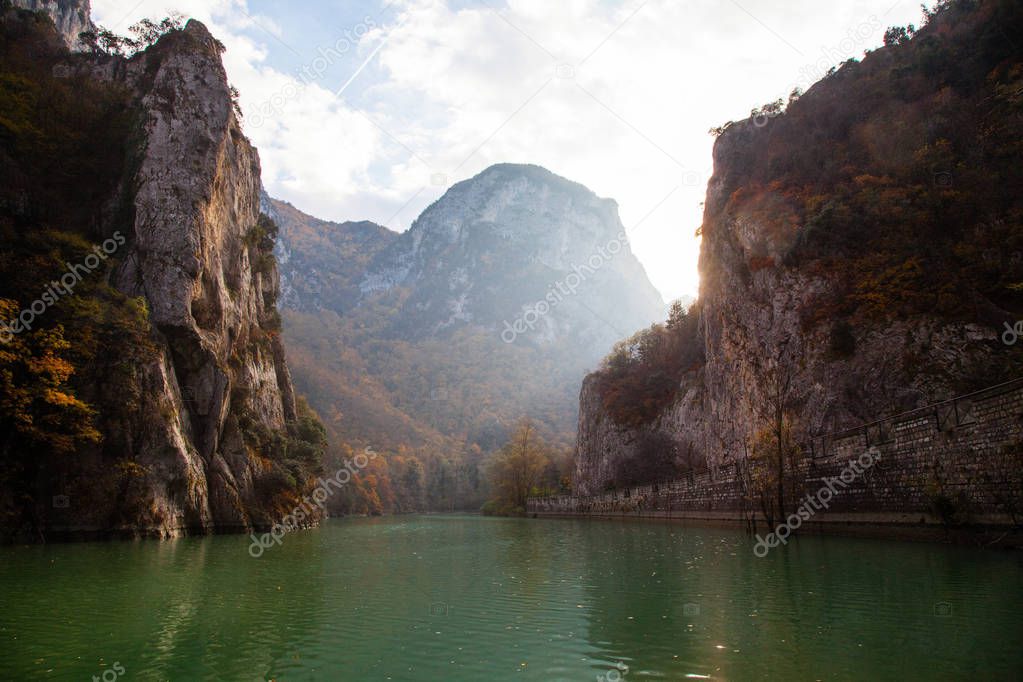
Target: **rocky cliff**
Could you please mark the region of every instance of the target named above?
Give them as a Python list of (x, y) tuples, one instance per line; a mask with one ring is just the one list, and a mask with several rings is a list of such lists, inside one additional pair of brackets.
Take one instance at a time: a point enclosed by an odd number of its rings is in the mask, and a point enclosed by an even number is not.
[(591, 362), (601, 357), (617, 339), (663, 316), (664, 304), (632, 252), (614, 200), (599, 198), (588, 189), (537, 166), (500, 164), (450, 188), (444, 196), (425, 210), (406, 233), (373, 261), (360, 284), (364, 297), (405, 287), (412, 293), (403, 303), (404, 334), (431, 335), (468, 324), (487, 327), (507, 342), (537, 346), (571, 345), (573, 354)]
[(91, 8), (89, 0), (13, 0), (13, 6), (33, 11), (46, 13), (53, 21), (58, 33), (68, 48), (74, 50), (82, 49), (83, 45), (79, 35), (84, 32), (95, 31), (95, 26), (91, 20)]
[(576, 474), (578, 491), (591, 494), (613, 485), (619, 464), (634, 457), (653, 436), (677, 452), (696, 451), (709, 467), (755, 455), (757, 441), (777, 423), (794, 443), (807, 444), (814, 434), (846, 428), (1009, 378), (1022, 369), (1018, 349), (1003, 344), (998, 336), (1023, 313), (1020, 297), (1023, 242), (1020, 171), (1011, 156), (1019, 151), (1023, 54), (1004, 34), (1023, 29), (1018, 4), (993, 0), (982, 2), (947, 2), (914, 37), (891, 35), (887, 46), (846, 64), (783, 109), (780, 102), (719, 131), (702, 230), (700, 300), (691, 313), (700, 319), (694, 339), (702, 348), (703, 363), (676, 376), (672, 399), (642, 424), (627, 423), (610, 411), (610, 369), (587, 378), (582, 391)]
[[(277, 227), (260, 212), (260, 167), (257, 153), (244, 136), (233, 109), (219, 44), (201, 23), (192, 21), (133, 57), (49, 54), (55, 86), (93, 87), (117, 99), (121, 111), (133, 122), (116, 142), (124, 145), (126, 158), (107, 195), (93, 198), (101, 208), (78, 226), (78, 234), (120, 240), (105, 275), (110, 297), (137, 301), (145, 316), (138, 342), (126, 347), (122, 358), (100, 354), (89, 367), (78, 368), (78, 395), (92, 404), (100, 434), (96, 444), (79, 444), (72, 458), (44, 457), (45, 467), (26, 464), (20, 484), (30, 489), (8, 491), (7, 532), (17, 537), (111, 532), (165, 536), (194, 532), (242, 530), (275, 522), (295, 503), (317, 470), (318, 436), (308, 434), (309, 417), (300, 418), (279, 332), (277, 265), (272, 254)], [(62, 2), (44, 4), (66, 35), (66, 18), (87, 10), (88, 4)], [(16, 215), (10, 228), (21, 234), (38, 215)], [(25, 31), (24, 23), (8, 15), (4, 21), (12, 31)], [(13, 152), (10, 164), (29, 167), (31, 158)], [(81, 325), (87, 333), (103, 324), (95, 316)], [(18, 514), (10, 496), (29, 506)], [(80, 323), (68, 321), (65, 334)], [(37, 201), (29, 188), (28, 204)], [(28, 440), (7, 447), (26, 447)]]
[(475, 445), (487, 451), (500, 445), (517, 419), (528, 414), (548, 439), (567, 446), (575, 429), (578, 388), (582, 378), (619, 339), (663, 316), (664, 304), (629, 247), (615, 202), (538, 166), (500, 164), (452, 187), (400, 235), (368, 222), (329, 223), (311, 217), (280, 201), (265, 201), (282, 226), (279, 252), (286, 294), (283, 299), (285, 331), (298, 385), (335, 432), (352, 442), (381, 448), (426, 447), (445, 456)]

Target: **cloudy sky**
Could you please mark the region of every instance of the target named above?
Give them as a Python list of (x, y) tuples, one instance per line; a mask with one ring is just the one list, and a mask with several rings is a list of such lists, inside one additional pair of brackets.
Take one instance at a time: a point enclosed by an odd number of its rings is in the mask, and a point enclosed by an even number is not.
[(748, 116), (752, 108), (814, 83), (833, 65), (881, 45), (885, 27), (920, 22), (919, 0), (307, 0), (302, 3), (256, 0), (92, 0), (95, 21), (122, 34), (141, 17), (161, 18), (173, 10), (202, 21), (227, 45), (225, 60), (231, 82), (240, 90), (246, 132), (260, 150), (267, 191), (316, 216), (337, 221), (369, 219), (401, 232), (450, 185), (499, 162), (536, 163), (617, 201), (635, 252), (666, 299), (697, 293), (698, 229), (711, 161), (710, 127)]

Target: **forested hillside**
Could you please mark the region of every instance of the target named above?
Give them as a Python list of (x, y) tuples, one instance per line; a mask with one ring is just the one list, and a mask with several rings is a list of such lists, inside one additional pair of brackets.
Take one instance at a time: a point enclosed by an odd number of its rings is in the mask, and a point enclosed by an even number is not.
[(487, 495), (485, 459), (507, 441), (523, 416), (554, 452), (550, 484), (567, 477), (568, 458), (577, 419), (576, 394), (582, 377), (616, 341), (659, 317), (665, 307), (629, 248), (613, 201), (598, 198), (584, 187), (535, 166), (500, 165), (452, 188), (400, 236), (372, 223), (332, 223), (312, 218), (281, 202), (268, 202), (282, 229), (278, 254), (282, 263), (284, 332), (298, 387), (307, 394), (337, 442), (380, 450), (392, 469), (377, 476), (396, 492), (397, 508), (478, 509)]
[(841, 65), (808, 91), (754, 110), (749, 119), (716, 128), (715, 172), (709, 186), (702, 232), (700, 301), (687, 315), (639, 335), (613, 353), (583, 387), (577, 483), (590, 490), (628, 482), (631, 462), (644, 453), (672, 453), (647, 470), (649, 480), (670, 478), (693, 466), (713, 465), (759, 453), (773, 437), (776, 451), (789, 450), (819, 433), (845, 428), (1021, 375), (1022, 349), (1000, 337), (1023, 317), (1023, 69), (1023, 5), (1009, 0), (949, 0), (926, 12), (921, 27), (894, 27), (886, 33), (885, 46)]

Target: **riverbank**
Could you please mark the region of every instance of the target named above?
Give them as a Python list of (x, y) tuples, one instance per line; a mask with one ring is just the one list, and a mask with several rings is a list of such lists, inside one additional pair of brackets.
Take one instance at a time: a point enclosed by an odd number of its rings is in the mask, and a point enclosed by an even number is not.
[[(1004, 523), (955, 527), (945, 527), (934, 515), (927, 515), (922, 519), (915, 519), (907, 515), (864, 513), (854, 514), (832, 514), (803, 523), (798, 533), (802, 535), (826, 535), (912, 542), (930, 542), (1004, 549), (1023, 549), (1023, 530)], [(752, 528), (754, 533), (764, 535), (777, 529), (769, 526), (762, 514), (757, 514), (755, 527), (744, 515), (730, 512), (693, 512), (637, 511), (610, 513), (552, 512), (530, 512), (531, 519), (585, 519), (605, 521), (660, 521), (685, 527), (739, 529)]]
[[(777, 512), (777, 476), (772, 463), (743, 458), (669, 482), (628, 488), (587, 496), (530, 497), (526, 506), (529, 516), (662, 519), (748, 528), (755, 522), (758, 532), (771, 533), (783, 523), (790, 531), (1023, 547), (1023, 380), (1016, 380), (969, 395), (928, 406), (853, 429), (814, 438), (784, 471), (785, 512)], [(768, 520), (763, 512), (773, 513), (777, 518)]]

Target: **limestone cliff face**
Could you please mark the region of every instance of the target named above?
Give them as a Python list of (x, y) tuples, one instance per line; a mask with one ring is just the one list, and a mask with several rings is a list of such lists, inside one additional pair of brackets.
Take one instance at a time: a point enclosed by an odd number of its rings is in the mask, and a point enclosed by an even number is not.
[(95, 27), (90, 18), (91, 12), (90, 0), (14, 0), (12, 5), (25, 9), (47, 13), (53, 20), (58, 32), (68, 48), (78, 51), (82, 46), (79, 37), (81, 33), (94, 30)]
[(221, 58), (222, 47), (200, 22), (190, 21), (183, 30), (173, 31), (133, 58), (85, 55), (70, 56), (57, 70), (62, 78), (99, 80), (126, 90), (138, 121), (132, 161), (117, 196), (110, 197), (107, 233), (123, 233), (110, 283), (128, 297), (144, 300), (148, 313), (151, 346), (132, 359), (107, 358), (111, 372), (128, 373), (128, 391), (115, 397), (98, 391), (103, 439), (43, 485), (47, 493), (69, 497), (67, 507), (38, 511), (40, 534), (75, 537), (94, 533), (161, 536), (241, 530), (275, 524), (308, 489), (317, 465), (296, 459), (289, 444), (297, 424), (296, 401), (280, 335), (278, 267), (272, 253), (277, 229), (260, 211), (260, 167), (258, 154), (241, 132)]
[(468, 325), (480, 325), (495, 335), (545, 351), (560, 346), (587, 366), (604, 355), (618, 338), (646, 326), (664, 314), (664, 303), (629, 246), (616, 203), (536, 165), (499, 164), (453, 186), (370, 264), (359, 285), (366, 298), (403, 287), (411, 291), (402, 312), (406, 336), (436, 335)]
[[(1019, 263), (991, 249), (979, 258), (987, 229), (961, 224), (950, 229), (937, 222), (972, 190), (945, 186), (953, 181), (922, 161), (928, 151), (947, 144), (957, 130), (920, 124), (919, 109), (942, 107), (949, 121), (976, 106), (992, 106), (984, 119), (993, 128), (984, 142), (996, 147), (1010, 142), (1015, 119), (989, 103), (998, 97), (978, 92), (999, 78), (1012, 80), (1010, 66), (1022, 57), (1009, 46), (996, 48), (965, 66), (962, 57), (996, 11), (1011, 12), (1010, 4), (991, 0), (977, 14), (954, 8), (902, 49), (884, 48), (816, 85), (783, 114), (753, 118), (727, 126), (714, 147), (714, 173), (707, 190), (700, 262), (700, 333), (706, 364), (681, 380), (675, 401), (641, 429), (618, 427), (604, 410), (592, 376), (583, 384), (575, 485), (584, 495), (602, 491), (613, 478), (616, 465), (634, 455), (637, 441), (647, 432), (668, 435), (679, 447), (699, 450), (711, 467), (748, 456), (756, 435), (767, 426), (780, 401), (797, 443), (809, 443), (815, 435), (850, 427), (1012, 377), (1006, 347), (997, 340), (1002, 320), (1018, 319), (1014, 295), (992, 286), (963, 287), (967, 272), (991, 273), (991, 281), (1012, 280)], [(921, 196), (941, 206), (911, 231), (888, 217), (903, 206), (923, 204)], [(877, 214), (826, 222), (850, 197), (868, 196), (867, 208), (887, 202)], [(1017, 200), (1010, 182), (999, 180), (983, 209), (992, 213)], [(839, 148), (853, 160), (826, 180), (813, 176)], [(938, 49), (956, 73), (945, 82), (929, 57)], [(979, 173), (1005, 173), (993, 158), (980, 156), (972, 167)], [(898, 79), (912, 79), (914, 92), (892, 106), (891, 93), (903, 90)], [(959, 280), (931, 302), (929, 294), (942, 286), (940, 270)], [(915, 151), (897, 160), (877, 139)], [(1007, 252), (1019, 234), (1017, 225), (1000, 238)], [(992, 224), (1013, 226), (1013, 208)], [(869, 112), (849, 111), (868, 99), (876, 96)], [(840, 246), (811, 249), (806, 245), (815, 239)], [(874, 180), (890, 194), (866, 194)], [(806, 151), (805, 140), (810, 132), (819, 148)], [(804, 179), (793, 170), (803, 162), (810, 170)], [(974, 152), (968, 140), (962, 143), (964, 158)], [(898, 120), (898, 137), (885, 137)], [(892, 276), (913, 270), (915, 279)], [(858, 241), (839, 231), (864, 234)], [(883, 309), (865, 315), (867, 304)], [(804, 205), (802, 195), (818, 193)]]
[(695, 451), (707, 432), (705, 412), (705, 389), (701, 381), (689, 381), (681, 388), (679, 398), (650, 424), (639, 428), (625, 428), (618, 426), (603, 408), (595, 375), (584, 378), (581, 391), (574, 475), (575, 493), (582, 495), (596, 495), (611, 487), (622, 464), (644, 455), (644, 442), (654, 436), (665, 434), (677, 442), (679, 452)]
[(278, 276), (275, 261), (251, 246), (259, 220), (260, 167), (257, 153), (242, 134), (234, 113), (217, 43), (200, 23), (190, 22), (182, 33), (169, 36), (141, 59), (129, 64), (125, 79), (140, 91), (145, 120), (145, 151), (136, 179), (134, 238), (117, 275), (117, 286), (130, 296), (143, 296), (149, 302), (151, 321), (162, 338), (160, 360), (147, 369), (148, 379), (157, 389), (139, 410), (154, 416), (172, 405), (175, 418), (154, 420), (160, 427), (145, 435), (150, 442), (139, 451), (154, 469), (166, 468), (164, 475), (151, 477), (154, 499), (167, 530), (184, 525), (244, 527), (252, 523), (253, 484), (260, 471), (259, 459), (250, 456), (238, 427), (242, 414), (274, 432), (295, 420), (295, 399), (279, 336), (275, 334)]
[[(980, 367), (993, 352), (989, 343), (998, 340), (995, 328), (975, 322), (946, 319), (939, 315), (918, 314), (903, 320), (862, 321), (851, 330), (856, 351), (840, 359), (830, 350), (834, 319), (810, 326), (805, 321), (819, 303), (843, 285), (835, 271), (784, 266), (785, 254), (791, 250), (797, 234), (776, 235), (753, 217), (725, 209), (729, 199), (748, 179), (745, 154), (757, 136), (770, 136), (770, 124), (765, 131), (748, 121), (723, 134), (714, 151), (715, 173), (708, 188), (701, 259), (703, 323), (707, 363), (702, 379), (707, 391), (705, 437), (711, 461), (719, 462), (742, 452), (742, 445), (764, 422), (765, 407), (771, 405), (779, 384), (783, 384), (784, 402), (794, 409), (799, 426), (807, 435), (838, 430), (880, 417), (883, 413), (914, 407), (924, 402), (951, 397), (974, 368)], [(748, 264), (763, 257), (778, 265), (759, 269)]]
[[(817, 303), (840, 290), (843, 283), (829, 273), (780, 265), (792, 239), (775, 240), (767, 236), (771, 231), (751, 217), (726, 213), (727, 200), (743, 185), (750, 160), (744, 156), (753, 136), (770, 134), (747, 122), (735, 125), (719, 139), (714, 151), (715, 171), (708, 188), (701, 254), (700, 328), (707, 364), (681, 381), (676, 401), (651, 423), (637, 430), (618, 427), (602, 408), (593, 377), (588, 377), (581, 392), (575, 483), (582, 494), (600, 493), (613, 478), (616, 464), (635, 455), (636, 442), (646, 433), (668, 434), (681, 448), (699, 451), (711, 467), (748, 456), (754, 436), (768, 424), (779, 394), (800, 441), (806, 443), (815, 435), (847, 428), (926, 403), (952, 397), (974, 369), (985, 365), (996, 354), (997, 330), (989, 325), (925, 315), (903, 320), (861, 325), (853, 330), (856, 352), (838, 359), (831, 350), (833, 327), (830, 321), (808, 328), (804, 319)], [(780, 266), (752, 270), (748, 264), (757, 258), (770, 258)]]

